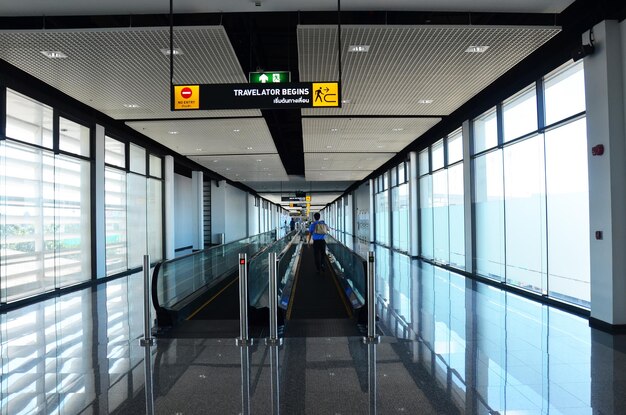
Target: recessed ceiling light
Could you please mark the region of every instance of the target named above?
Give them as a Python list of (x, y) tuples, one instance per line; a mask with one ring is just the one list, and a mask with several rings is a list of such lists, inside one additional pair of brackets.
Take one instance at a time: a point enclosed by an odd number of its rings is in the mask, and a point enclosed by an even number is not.
[(377, 145), (377, 148), (382, 148), (385, 146), (383, 145)]
[(483, 53), (490, 47), (488, 46), (469, 46), (465, 51), (465, 52), (470, 53)]
[(178, 131), (169, 131), (168, 133), (172, 135), (175, 135), (179, 133)]
[(231, 168), (227, 168), (224, 170), (229, 171), (231, 170)]
[(262, 159), (256, 159), (256, 162), (262, 162)]
[(218, 159), (214, 159), (213, 162), (216, 163), (219, 161)]
[(327, 149), (331, 149), (332, 147), (332, 145), (327, 145), (326, 147)]
[(67, 58), (68, 56), (64, 53), (60, 51), (41, 51), (41, 53), (45, 55), (47, 57), (53, 59), (58, 59)]
[(198, 151), (202, 151), (204, 149), (200, 148), (197, 148), (194, 150)]
[(393, 128), (392, 131), (397, 132), (402, 131), (405, 129), (403, 128)]
[(328, 157), (324, 157), (323, 159), (324, 161), (328, 161), (330, 159)]
[(139, 108), (139, 105), (137, 104), (124, 104), (124, 107), (129, 108)]
[[(183, 53), (181, 49), (179, 48), (175, 48), (173, 49), (173, 53), (176, 57), (176, 55), (182, 55)], [(170, 55), (170, 49), (168, 48), (163, 48), (159, 50), (165, 55), (168, 56)]]
[(245, 148), (248, 150), (252, 150), (254, 148), (250, 146), (249, 146)]
[(350, 45), (348, 49), (348, 52), (356, 52), (365, 53), (369, 51), (369, 45)]
[(263, 168), (263, 170), (270, 170), (268, 169), (270, 168), (267, 167)]
[(351, 99), (343, 99), (342, 102), (344, 104), (349, 104), (351, 103)]
[(418, 104), (430, 104), (434, 101), (431, 99), (420, 99), (419, 101), (418, 99)]
[(237, 133), (240, 132), (240, 129), (233, 129), (233, 132)]
[(338, 128), (331, 128), (332, 133), (333, 132), (335, 132), (339, 131)]

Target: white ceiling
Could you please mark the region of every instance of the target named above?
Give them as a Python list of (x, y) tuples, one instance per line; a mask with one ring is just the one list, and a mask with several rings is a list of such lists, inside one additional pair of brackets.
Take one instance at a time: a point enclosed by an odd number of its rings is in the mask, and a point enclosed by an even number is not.
[[(170, 112), (169, 58), (160, 51), (169, 47), (169, 28), (119, 28), (92, 30), (54, 30), (0, 31), (0, 58), (88, 105), (116, 119), (127, 120), (127, 124), (143, 134), (231, 180), (244, 182), (264, 195), (273, 195), (277, 188), (310, 191), (332, 187), (337, 193), (324, 193), (330, 202), (354, 181), (364, 178), (460, 106), (560, 31), (558, 27), (342, 25), (342, 98), (350, 100), (340, 109), (302, 110), (302, 125), (305, 168), (305, 178), (287, 176), (265, 120), (258, 110), (199, 111)], [(176, 58), (174, 79), (175, 83), (225, 83), (246, 82), (246, 77), (223, 26), (195, 26), (175, 28), (175, 46), (184, 52)], [(168, 13), (169, 0), (45, 1), (23, 0), (0, 3), (0, 16), (45, 15)], [(550, 13), (562, 11), (573, 0), (455, 1), (370, 1), (343, 0), (342, 10), (378, 10), (497, 11)], [(297, 31), (300, 80), (337, 80), (337, 27), (322, 25), (300, 25)], [(289, 10), (334, 10), (336, 1), (305, 2), (282, 0), (264, 0), (259, 8), (250, 0), (212, 1), (174, 0), (176, 13)], [(48, 59), (41, 50), (60, 50), (68, 55), (68, 59)], [(348, 46), (364, 44), (371, 46), (369, 53), (349, 53)], [(489, 49), (482, 54), (464, 52), (467, 46), (488, 45)], [(421, 99), (433, 100), (429, 105), (420, 103)]]

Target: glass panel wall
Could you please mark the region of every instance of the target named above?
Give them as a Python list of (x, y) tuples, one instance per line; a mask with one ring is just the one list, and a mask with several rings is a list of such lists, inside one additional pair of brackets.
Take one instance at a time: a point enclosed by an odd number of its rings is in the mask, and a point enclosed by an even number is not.
[[(60, 134), (55, 137), (52, 130), (54, 116), (52, 108), (11, 90), (6, 91), (6, 135), (2, 145), (2, 165), (0, 175), (0, 199), (2, 203), (0, 225), (0, 301), (10, 302), (89, 280), (92, 274), (91, 263), (91, 214), (90, 193), (91, 163), (89, 149), (90, 130), (87, 126), (59, 117)], [(57, 146), (64, 154), (56, 154), (52, 151)]]
[[(525, 89), (503, 105), (503, 136), (494, 142), (487, 140), (483, 120), (488, 116), (484, 115), (474, 121), (474, 152), (488, 151), (474, 156), (475, 257), (476, 273), (538, 293), (586, 307), (590, 300), (590, 270), (587, 145), (584, 102), (583, 63), (579, 62), (558, 69), (541, 80), (544, 84), (545, 118), (537, 121), (535, 87)], [(550, 125), (547, 129), (538, 130), (536, 125)], [(529, 122), (522, 129), (520, 118)], [(481, 144), (491, 142), (491, 149)]]
[(396, 185), (392, 189), (392, 202), (392, 225), (393, 247), (404, 252), (408, 252), (409, 248), (409, 191), (406, 173), (407, 169), (404, 161), (394, 170), (396, 179), (395, 181)]

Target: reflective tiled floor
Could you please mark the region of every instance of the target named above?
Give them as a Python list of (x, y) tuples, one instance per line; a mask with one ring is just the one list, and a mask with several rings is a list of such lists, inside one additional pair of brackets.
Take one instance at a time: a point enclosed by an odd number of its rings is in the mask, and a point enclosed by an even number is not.
[[(626, 414), (626, 336), (614, 336), (589, 328), (586, 320), (534, 302), (389, 251), (376, 248), (381, 344), (364, 345), (359, 338), (286, 338), (282, 347), (267, 347), (261, 340), (249, 348), (236, 347), (233, 339), (161, 339), (149, 351), (150, 365), (146, 368), (145, 349), (138, 345), (142, 324), (141, 292), (142, 275), (136, 275), (0, 315), (1, 357), (0, 414), (142, 414), (153, 408), (155, 414), (397, 414)], [(152, 399), (146, 402), (146, 369), (150, 372)]]

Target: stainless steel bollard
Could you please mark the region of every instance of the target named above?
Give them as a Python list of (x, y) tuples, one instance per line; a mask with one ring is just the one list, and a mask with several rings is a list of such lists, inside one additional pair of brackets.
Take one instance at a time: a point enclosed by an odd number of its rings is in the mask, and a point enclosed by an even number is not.
[(368, 317), (367, 336), (363, 339), (365, 343), (378, 343), (380, 339), (376, 334), (376, 295), (375, 272), (374, 251), (369, 251), (367, 266), (367, 297)]
[(283, 340), (278, 337), (278, 322), (277, 315), (278, 311), (277, 302), (278, 297), (277, 288), (278, 267), (277, 254), (275, 253), (268, 253), (269, 283), (268, 287), (269, 303), (269, 321), (270, 337), (266, 339), (266, 344), (271, 345), (281, 345)]
[(272, 414), (277, 415), (280, 413), (280, 389), (279, 366), (279, 346), (269, 346), (270, 357), (271, 377), (271, 388), (272, 394), (271, 398)]
[(247, 254), (243, 254), (239, 253), (239, 290), (240, 312), (240, 337), (236, 339), (236, 344), (240, 346), (250, 345), (253, 342), (249, 339), (248, 326), (248, 289), (247, 284), (248, 280), (247, 271)]
[(377, 382), (376, 351), (376, 347), (377, 347), (375, 343), (371, 343), (367, 345), (368, 349), (368, 384), (369, 406), (369, 415), (377, 415)]
[(151, 296), (150, 287), (150, 255), (144, 255), (143, 260), (144, 286), (144, 338), (139, 340), (142, 347), (155, 345), (155, 339), (151, 336), (150, 313), (150, 294)]

